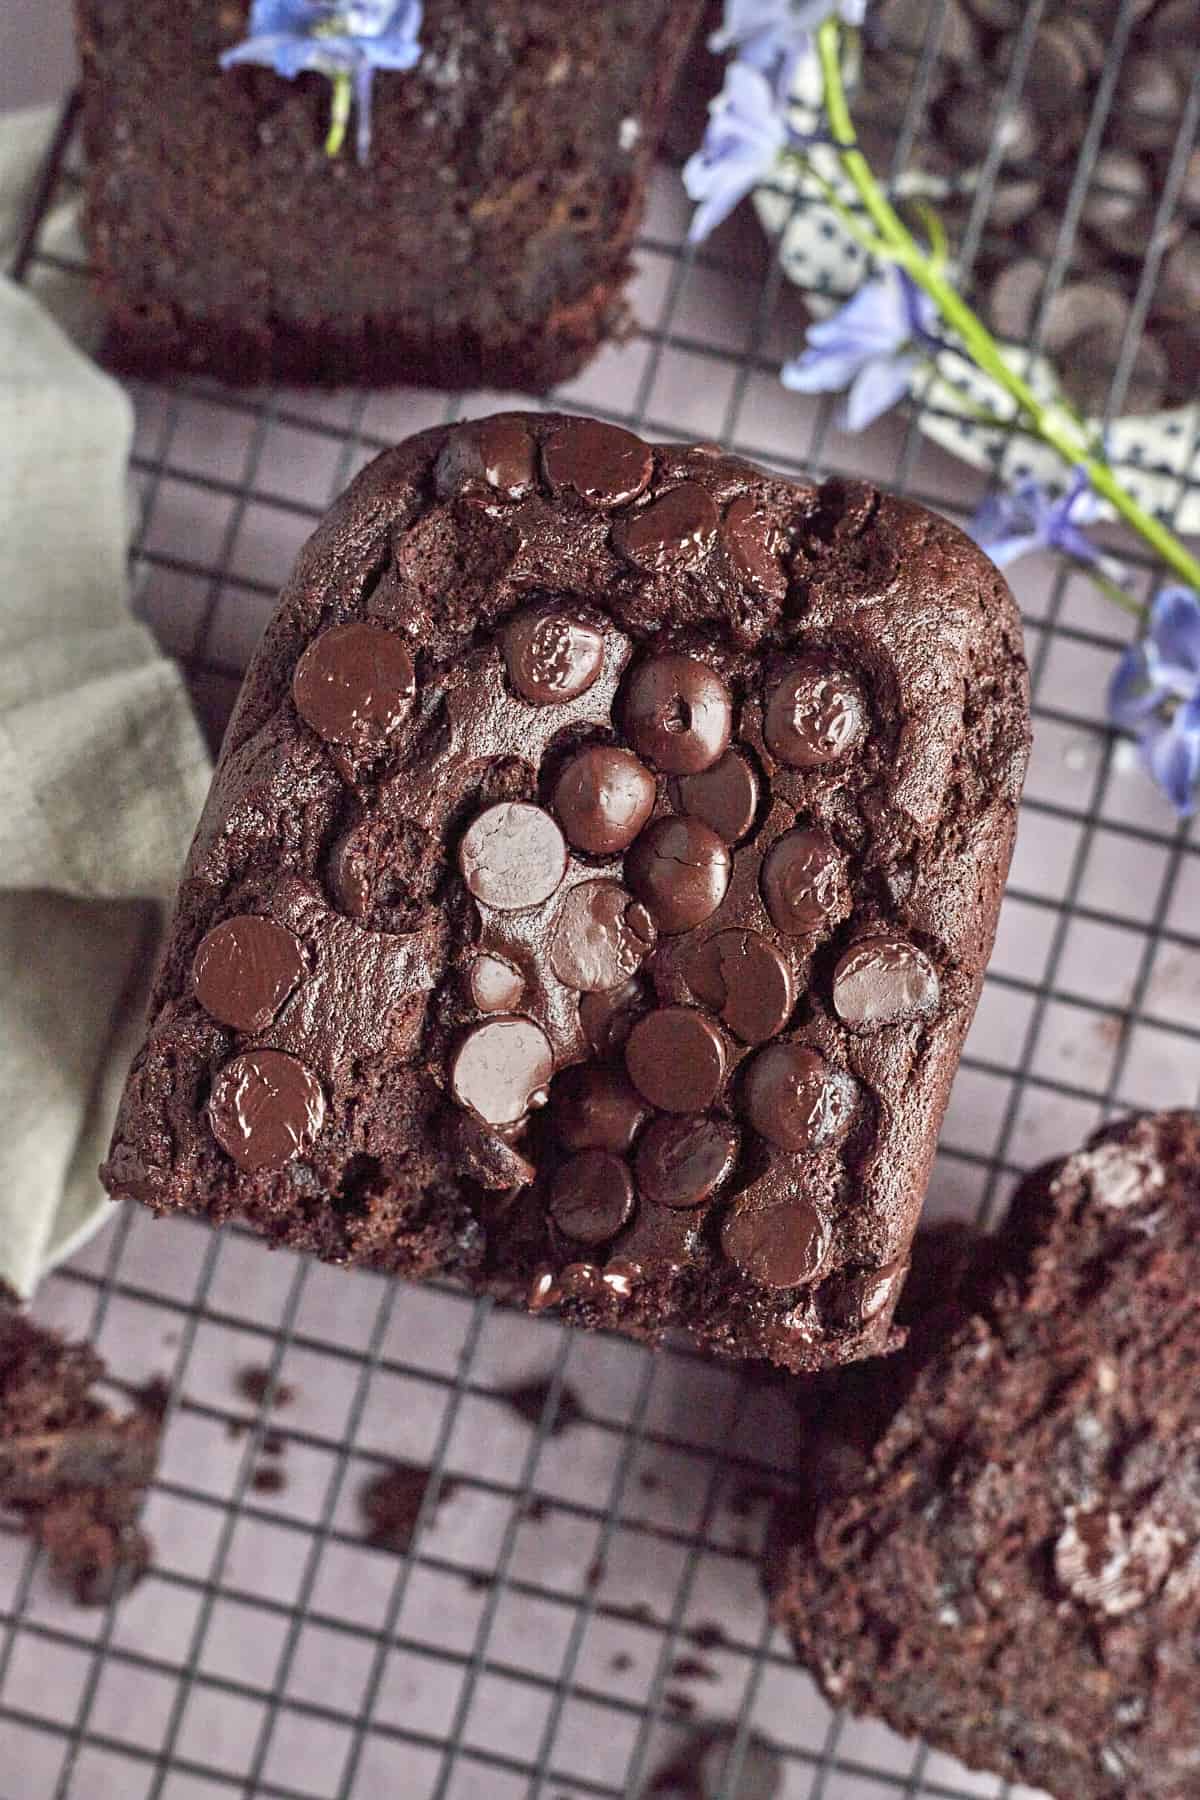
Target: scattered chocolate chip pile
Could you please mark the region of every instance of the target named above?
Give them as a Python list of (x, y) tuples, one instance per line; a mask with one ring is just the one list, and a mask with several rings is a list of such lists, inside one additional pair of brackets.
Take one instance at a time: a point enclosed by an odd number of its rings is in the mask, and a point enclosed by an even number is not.
[(50, 1574), (80, 1605), (101, 1606), (125, 1597), (142, 1578), (151, 1562), (152, 1546), (138, 1522), (146, 1490), (155, 1475), (166, 1402), (166, 1388), (158, 1380), (146, 1386), (135, 1409), (119, 1417), (92, 1392), (106, 1374), (104, 1363), (87, 1344), (70, 1344), (0, 1303), (0, 1509), (16, 1515), (47, 1554)]
[(273, 1240), (410, 1274), (450, 1274), (539, 1309), (652, 1337), (676, 1322), (715, 1348), (811, 1369), (884, 1348), (946, 1094), (991, 943), (1027, 746), (1026, 678), (1012, 598), (987, 560), (945, 521), (862, 486), (797, 487), (708, 447), (661, 447), (591, 419), (511, 414), (420, 435), (364, 473), (304, 554), (245, 684), (184, 882), (148, 1041), (131, 1074), (106, 1175), (114, 1193), (248, 1220)]
[[(1122, 412), (1141, 415), (1195, 400), (1200, 378), (1200, 147), (1187, 159), (1179, 199), (1168, 222), (1157, 227), (1156, 214), (1198, 59), (1200, 31), (1194, 0), (1135, 0), (1133, 32), (1126, 47), (1063, 280), (1041, 320), (1040, 340), (1069, 395), (1086, 414), (1102, 415), (1153, 237), (1165, 250), (1144, 335), (1135, 356)], [(996, 333), (1020, 344), (1030, 339), (1119, 15), (1118, 0), (1046, 0), (1020, 95), (1001, 128), (996, 113), (1026, 9), (1023, 0), (947, 0), (911, 165), (950, 184), (950, 195), (938, 203), (953, 235), (965, 225), (979, 168), (1002, 130), (1002, 153), (973, 278), (976, 296)], [(938, 9), (933, 0), (875, 0), (869, 11), (861, 86), (853, 107), (864, 148), (880, 168), (888, 168), (904, 120), (923, 45), (934, 33)]]
[(769, 1566), (777, 1614), (832, 1703), (880, 1715), (895, 1732), (919, 1736), (972, 1766), (1071, 1800), (1195, 1800), (1200, 1760), (1200, 1452), (1200, 1114), (1178, 1111), (1109, 1126), (1081, 1151), (1027, 1178), (994, 1240), (949, 1233), (917, 1248), (924, 1312), (905, 1296), (913, 1332), (897, 1357), (803, 1383), (801, 1497), (780, 1515)]

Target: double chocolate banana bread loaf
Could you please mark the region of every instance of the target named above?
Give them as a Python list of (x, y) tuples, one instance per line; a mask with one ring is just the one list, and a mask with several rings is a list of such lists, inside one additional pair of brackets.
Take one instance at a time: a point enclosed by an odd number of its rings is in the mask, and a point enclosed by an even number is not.
[(105, 1176), (113, 1194), (250, 1224), (272, 1241), (415, 1276), (447, 1274), (582, 1322), (644, 1333), (685, 1325), (713, 1348), (811, 1370), (885, 1348), (949, 1087), (990, 951), (1028, 748), (1027, 691), (1018, 619), (1005, 582), (973, 544), (942, 519), (861, 485), (796, 486), (707, 447), (652, 446), (621, 429), (567, 416), (510, 414), (417, 436), (363, 473), (304, 550), (248, 675), (187, 867), (143, 1049), (130, 1076)]
[[(573, 374), (626, 317), (622, 288), (669, 94), (702, 0), (616, 0), (572, 6), (550, 0), (425, 0), (413, 68), (379, 67), (372, 82), (372, 128), (367, 156), (327, 155), (332, 84), (316, 71), (289, 80), (268, 65), (222, 68), (220, 59), (256, 33), (248, 0), (77, 0), (85, 111), (88, 240), (110, 325), (109, 354), (118, 366), (141, 373), (188, 368), (242, 381), (409, 382), (540, 390)], [(410, 8), (375, 4), (329, 9), (329, 30), (362, 31)], [(270, 38), (281, 66), (321, 43), (310, 25), (311, 40)], [(300, 35), (305, 6), (290, 7)]]

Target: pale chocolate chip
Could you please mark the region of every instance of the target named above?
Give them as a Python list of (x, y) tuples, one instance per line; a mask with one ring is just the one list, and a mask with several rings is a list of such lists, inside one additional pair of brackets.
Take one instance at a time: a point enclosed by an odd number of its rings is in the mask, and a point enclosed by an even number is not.
[(501, 911), (516, 911), (540, 905), (554, 893), (564, 877), (568, 854), (560, 829), (551, 816), (541, 808), (526, 802), (500, 802), (481, 813), (466, 830), (459, 846), (459, 866), (469, 891), (481, 904)]
[(1091, 183), (1081, 211), (1081, 222), (1108, 246), (1124, 255), (1141, 254), (1148, 240), (1149, 215), (1152, 209), (1150, 176), (1140, 158), (1132, 151), (1114, 147), (1099, 151), (1092, 168)]
[[(1184, 90), (1170, 62), (1151, 50), (1125, 56), (1114, 103), (1113, 124), (1115, 134), (1122, 147), (1143, 152), (1171, 149), (1180, 127)], [(1194, 34), (1200, 25), (1198, 18), (1193, 25)]]
[(537, 1103), (553, 1074), (553, 1054), (545, 1034), (532, 1020), (522, 1017), (495, 1018), (473, 1028), (463, 1040), (454, 1059), (450, 1082), (455, 1099), (488, 1124), (499, 1126), (517, 1124), (532, 1105)]
[(521, 972), (505, 959), (489, 953), (477, 957), (471, 967), (470, 976), (471, 996), (476, 1007), (482, 1012), (511, 1012), (518, 1006), (523, 995), (525, 983)]
[(937, 972), (927, 956), (914, 945), (900, 938), (877, 936), (859, 940), (847, 950), (834, 970), (833, 1003), (840, 1019), (854, 1030), (868, 1030), (912, 1022), (935, 1012), (941, 996)]

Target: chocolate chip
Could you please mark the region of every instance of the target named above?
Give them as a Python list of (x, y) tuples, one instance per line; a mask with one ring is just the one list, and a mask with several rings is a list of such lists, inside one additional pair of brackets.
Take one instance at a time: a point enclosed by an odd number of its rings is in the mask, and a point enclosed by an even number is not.
[(215, 1139), (245, 1173), (254, 1173), (277, 1168), (311, 1145), (321, 1130), (325, 1113), (325, 1095), (319, 1080), (297, 1059), (271, 1049), (249, 1051), (226, 1064), (216, 1077), (207, 1109)]
[(612, 855), (626, 849), (645, 826), (655, 806), (656, 780), (642, 762), (629, 751), (610, 745), (592, 745), (579, 752), (564, 768), (555, 786), (553, 803), (569, 842), (576, 848), (595, 855)]
[(670, 1005), (647, 1014), (636, 1023), (625, 1046), (626, 1067), (635, 1087), (653, 1106), (670, 1113), (692, 1113), (705, 1111), (721, 1089), (726, 1071), (726, 1047), (719, 1029), (697, 1009)]
[(873, 9), (873, 25), (885, 42), (906, 52), (915, 62), (927, 42), (935, 43), (937, 56), (951, 63), (975, 66), (979, 55), (978, 39), (969, 18), (956, 0), (949, 0), (943, 5), (940, 0), (878, 0)]
[(716, 1117), (703, 1116), (659, 1119), (648, 1128), (638, 1148), (635, 1165), (639, 1194), (653, 1203), (673, 1209), (690, 1209), (705, 1201), (732, 1170), (737, 1150), (737, 1135), (731, 1124)]
[(720, 526), (721, 541), (737, 573), (754, 587), (773, 600), (783, 600), (787, 591), (787, 577), (780, 560), (782, 534), (770, 517), (748, 496), (740, 496), (727, 508)]
[(587, 1064), (574, 1066), (556, 1079), (551, 1096), (550, 1120), (558, 1140), (571, 1150), (604, 1149), (620, 1155), (629, 1149), (649, 1110), (621, 1068), (605, 1065)]
[(752, 1279), (773, 1289), (809, 1284), (816, 1278), (829, 1251), (829, 1229), (812, 1202), (795, 1191), (796, 1172), (777, 1167), (740, 1195), (723, 1223), (721, 1241), (724, 1254)]
[(747, 1069), (743, 1091), (745, 1109), (752, 1125), (767, 1140), (782, 1150), (795, 1151), (825, 1148), (837, 1142), (847, 1131), (856, 1105), (857, 1089), (852, 1077), (831, 1067), (818, 1051), (799, 1043), (770, 1044), (755, 1055)]
[(643, 510), (622, 521), (614, 528), (613, 541), (619, 552), (640, 568), (651, 573), (682, 569), (695, 564), (708, 549), (718, 530), (718, 517), (715, 504), (707, 489), (698, 483), (685, 482), (654, 501)]
[(1040, 25), (1035, 36), (1033, 49), (1026, 74), (1026, 91), (1036, 108), (1052, 119), (1063, 106), (1064, 96), (1082, 92), (1086, 84), (1088, 71), (1082, 47), (1070, 30), (1061, 21), (1051, 20)]
[(833, 1003), (840, 1019), (852, 1029), (865, 1030), (903, 1023), (933, 1014), (940, 1001), (940, 985), (936, 971), (926, 955), (914, 945), (902, 939), (880, 936), (860, 940), (847, 950), (835, 968), (833, 987)]
[(381, 624), (351, 623), (332, 627), (313, 640), (298, 661), (291, 688), (296, 709), (308, 725), (325, 741), (362, 750), (379, 748), (409, 712), (414, 693), (414, 667), (409, 650), (398, 635)]
[(238, 915), (217, 925), (204, 936), (196, 952), (192, 970), (193, 990), (202, 1007), (215, 1019), (242, 1032), (261, 1032), (271, 1023), (289, 994), (307, 972), (303, 948), (292, 932), (268, 919), (252, 915)]
[(598, 627), (565, 611), (531, 609), (516, 615), (505, 628), (501, 642), (511, 685), (524, 700), (533, 705), (559, 705), (576, 698), (593, 686), (601, 671), (604, 655), (604, 638)]
[(745, 758), (735, 750), (729, 750), (715, 765), (699, 774), (674, 777), (670, 783), (671, 800), (677, 810), (699, 819), (712, 828), (726, 844), (733, 845), (749, 832), (756, 816), (759, 786), (756, 774)]
[(653, 766), (671, 775), (693, 774), (711, 768), (727, 750), (732, 730), (732, 699), (727, 685), (716, 672), (694, 657), (668, 653), (642, 662), (632, 673), (625, 693), (624, 714), (629, 736), (639, 754)]
[(645, 1000), (643, 983), (634, 978), (611, 990), (584, 993), (580, 1003), (580, 1022), (589, 1044), (598, 1055), (608, 1055), (622, 1049)]
[(588, 419), (564, 419), (552, 427), (543, 444), (543, 463), (547, 480), (556, 494), (568, 491), (589, 507), (608, 508), (622, 505), (637, 497), (649, 482), (653, 467), (652, 451), (640, 438), (622, 428)]
[(548, 1209), (554, 1224), (571, 1240), (591, 1246), (605, 1243), (613, 1237), (630, 1218), (634, 1205), (633, 1182), (627, 1166), (618, 1156), (601, 1149), (586, 1149), (571, 1158), (556, 1171), (551, 1185)]
[(790, 968), (776, 948), (758, 932), (746, 929), (732, 929), (716, 933), (695, 948), (686, 959), (685, 972), (689, 987), (699, 1000), (719, 1014), (725, 1024), (746, 1043), (760, 1043), (774, 1036), (787, 1021), (796, 997)]
[(761, 893), (774, 926), (785, 935), (804, 936), (818, 933), (843, 916), (847, 905), (845, 861), (825, 834), (813, 829), (798, 829), (785, 832), (772, 846), (763, 862), (760, 879)]
[(1175, 71), (1167, 60), (1150, 50), (1127, 56), (1123, 62), (1114, 105), (1113, 120), (1114, 133), (1123, 147), (1143, 152), (1172, 149), (1180, 125), (1184, 93)]
[(1046, 267), (1035, 257), (1020, 257), (1000, 269), (991, 285), (987, 299), (987, 315), (996, 334), (1024, 344), (1032, 330), (1046, 282)]
[(818, 1297), (822, 1320), (835, 1331), (858, 1331), (879, 1316), (893, 1301), (907, 1273), (907, 1263), (901, 1258), (876, 1269), (841, 1273), (822, 1285)]
[(861, 688), (855, 678), (825, 657), (813, 656), (796, 663), (768, 691), (763, 733), (769, 750), (783, 763), (801, 769), (822, 767), (843, 758), (862, 737), (866, 726), (866, 707)]
[(447, 440), (435, 467), (435, 486), (440, 499), (460, 493), (495, 493), (512, 500), (526, 496), (536, 484), (536, 443), (526, 426), (510, 415), (499, 415), (458, 427)]
[(462, 1172), (485, 1189), (501, 1191), (529, 1186), (537, 1178), (535, 1166), (500, 1134), (483, 1123), (474, 1113), (459, 1109), (451, 1127), (453, 1148)]
[(542, 904), (558, 888), (566, 871), (567, 851), (559, 826), (545, 810), (525, 802), (502, 802), (485, 810), (470, 824), (460, 843), (458, 857), (460, 869), (469, 891), (482, 904), (500, 911), (517, 911)]
[(1170, 318), (1194, 324), (1196, 315), (1200, 310), (1200, 234), (1189, 232), (1169, 250), (1162, 264), (1156, 301), (1156, 308)]
[(1147, 215), (1151, 202), (1151, 179), (1140, 158), (1133, 152), (1118, 148), (1107, 148), (1099, 152), (1093, 164), (1091, 184), (1081, 210), (1081, 222), (1111, 248), (1122, 254), (1139, 254), (1145, 247), (1148, 235)]
[(1052, 355), (1070, 352), (1080, 339), (1098, 333), (1112, 342), (1118, 351), (1129, 316), (1129, 303), (1116, 289), (1099, 281), (1066, 283), (1054, 296), (1047, 308), (1043, 331), (1043, 346)]
[(471, 997), (476, 1007), (483, 1012), (512, 1011), (519, 1005), (524, 991), (525, 982), (521, 972), (505, 959), (492, 954), (484, 954), (477, 957), (471, 967), (470, 976)]
[(452, 1091), (459, 1104), (469, 1108), (486, 1123), (498, 1126), (518, 1123), (549, 1082), (553, 1072), (553, 1057), (547, 1036), (532, 1020), (521, 1017), (492, 1019), (473, 1028), (462, 1041), (450, 1070)]
[(652, 823), (635, 843), (626, 857), (625, 872), (632, 891), (644, 902), (659, 930), (668, 934), (690, 930), (711, 916), (719, 908), (727, 889), (731, 867), (729, 851), (716, 833), (697, 819), (664, 817)]
[(588, 993), (615, 989), (634, 975), (655, 943), (656, 929), (649, 913), (621, 884), (607, 879), (576, 884), (566, 895), (556, 923), (550, 949), (551, 966), (560, 981), (577, 992)]
[(1038, 122), (1031, 105), (1021, 99), (1007, 108), (1000, 118), (993, 100), (982, 102), (978, 90), (968, 84), (955, 89), (943, 106), (941, 115), (944, 139), (971, 164), (982, 162), (998, 137), (1002, 146), (1002, 157), (1005, 162), (1025, 162), (1036, 155), (1039, 135)]

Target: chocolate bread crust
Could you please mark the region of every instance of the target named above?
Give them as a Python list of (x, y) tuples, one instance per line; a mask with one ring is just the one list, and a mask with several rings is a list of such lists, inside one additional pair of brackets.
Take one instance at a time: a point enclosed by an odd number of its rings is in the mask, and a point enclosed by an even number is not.
[(1186, 1800), (1200, 1781), (1200, 1504), (1196, 1245), (1200, 1240), (1200, 1116), (1182, 1111), (1127, 1121), (1099, 1133), (1084, 1150), (1036, 1173), (1022, 1185), (1002, 1232), (981, 1247), (973, 1275), (915, 1325), (908, 1346), (880, 1372), (893, 1404), (865, 1417), (856, 1388), (867, 1368), (825, 1378), (822, 1412), (807, 1417), (817, 1452), (799, 1504), (781, 1524), (769, 1573), (777, 1615), (827, 1696), (983, 1768), (1071, 1800)]
[[(1026, 676), (1013, 601), (1000, 575), (959, 531), (915, 506), (860, 486), (798, 487), (706, 447), (644, 446), (628, 433), (554, 415), (504, 415), (481, 424), (424, 432), (364, 471), (303, 552), (249, 671), (183, 880), (152, 1004), (148, 1042), (134, 1065), (104, 1172), (110, 1190), (162, 1209), (242, 1218), (272, 1241), (413, 1276), (452, 1274), (480, 1288), (650, 1336), (684, 1324), (715, 1350), (818, 1369), (886, 1346), (949, 1086), (993, 937), (1028, 745)], [(411, 653), (411, 694), (382, 738), (358, 746), (321, 737), (342, 729), (314, 685), (316, 664), (373, 626), (400, 664)], [(244, 1125), (227, 1072), (289, 1083), (300, 1149), (285, 1161), (240, 1168), (226, 1151)], [(220, 990), (223, 920), (274, 922), (269, 1004), (261, 1020)], [(637, 802), (633, 842), (606, 851), (580, 847), (595, 796), (579, 776), (616, 749)], [(595, 650), (598, 675), (576, 698), (529, 701), (531, 629), (545, 619), (555, 680)], [(479, 820), (502, 806), (501, 838), (519, 885), (543, 880), (537, 843), (567, 863), (510, 913)], [(510, 1109), (488, 1069), (488, 1044), (503, 1042), (506, 1080), (524, 1069), (527, 1090)], [(270, 1051), (297, 1066), (247, 1070), (246, 1054)], [(511, 863), (520, 833), (531, 833), (531, 861)]]
[(246, 36), (247, 5), (198, 0), (76, 0), (88, 169), (85, 225), (99, 289), (109, 314), (108, 359), (130, 373), (198, 370), (237, 382), (414, 383), (541, 390), (576, 373), (604, 339), (625, 328), (629, 253), (674, 79), (699, 13), (700, 0), (619, 0), (613, 5), (562, 8), (548, 0), (505, 0), (484, 10), (470, 0), (426, 0), (418, 68), (376, 80), (372, 151), (367, 165), (325, 155), (330, 85), (315, 74), (290, 82), (263, 68), (221, 72), (219, 56)]

